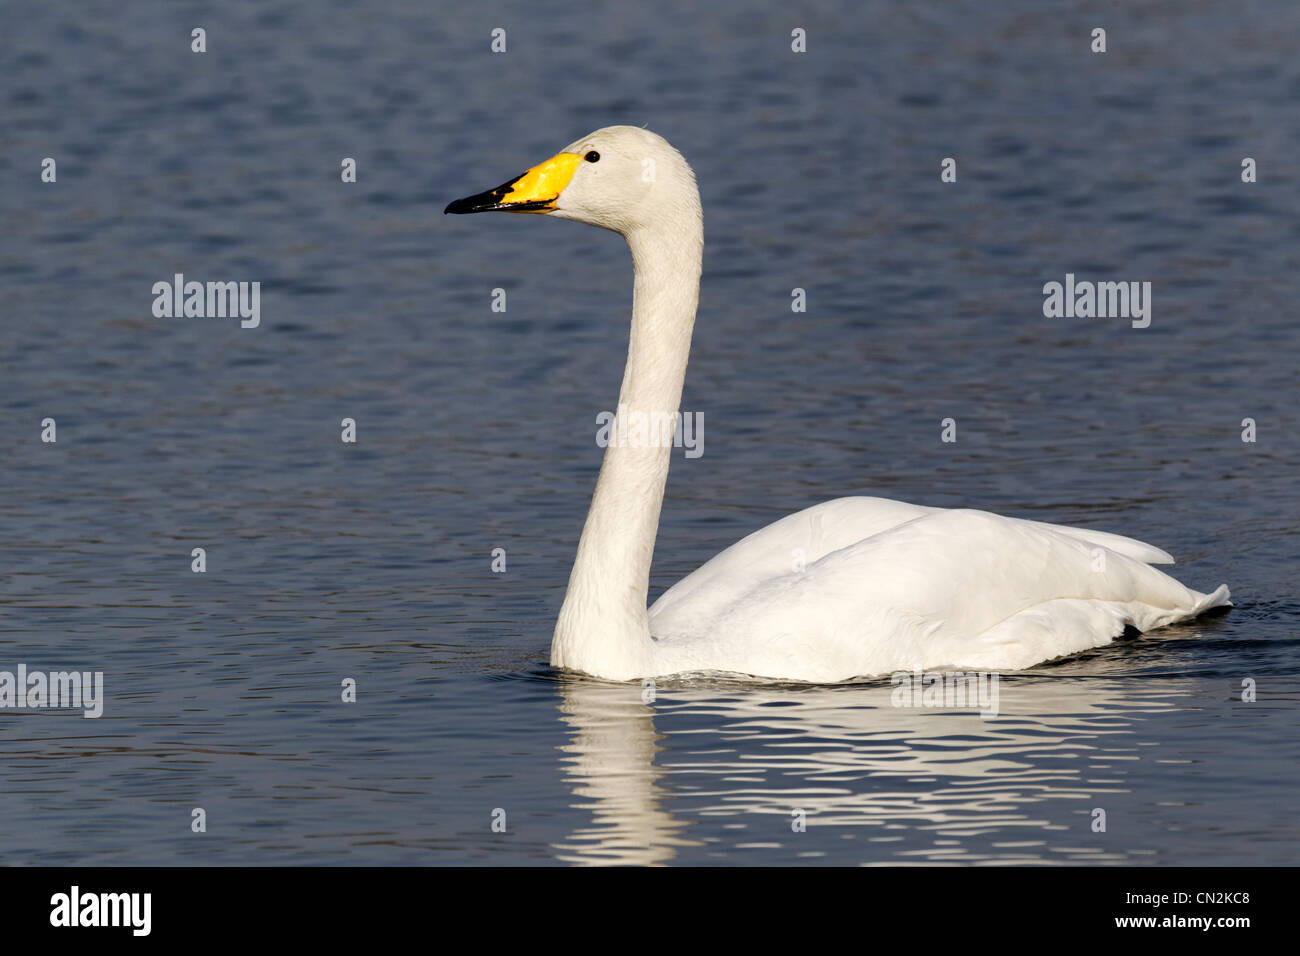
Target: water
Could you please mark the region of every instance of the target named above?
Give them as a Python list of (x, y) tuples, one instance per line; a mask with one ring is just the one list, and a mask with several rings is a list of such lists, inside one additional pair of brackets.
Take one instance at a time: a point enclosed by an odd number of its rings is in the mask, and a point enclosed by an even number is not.
[[(1294, 305), (1298, 291), (1296, 4), (1203, 1), (1095, 7), (1086, 3), (825, 5), (806, 13), (737, 2), (543, 11), (534, 4), (115, 4), (6, 4), (0, 53), (4, 460), (0, 475), (0, 666), (104, 671), (105, 716), (0, 711), (0, 839), (9, 862), (170, 864), (678, 862), (1263, 864), (1295, 860), (1300, 628)], [(706, 211), (707, 265), (684, 407), (705, 414), (704, 457), (673, 459), (651, 597), (732, 541), (779, 516), (832, 496), (874, 494), (1120, 531), (1173, 551), (1181, 581), (1204, 591), (1226, 581), (1238, 606), (1228, 615), (1152, 633), (1001, 680), (1000, 715), (891, 708), (888, 682), (833, 688), (668, 683), (648, 705), (637, 687), (572, 680), (546, 665), (550, 635), (598, 465), (594, 415), (614, 404), (626, 342), (631, 270), (622, 240), (599, 230), (523, 217), (442, 217), (445, 202), (502, 182), (593, 127), (648, 123), (696, 166)], [(1041, 286), (1066, 275), (1153, 282), (1152, 327), (1105, 319), (1044, 319)], [(196, 280), (261, 280), (262, 322), (153, 318), (151, 286), (179, 271)], [(1109, 53), (1087, 52), (1091, 26), (1109, 29)], [(193, 26), (208, 29), (208, 54), (188, 52)], [(808, 29), (808, 54), (789, 52), (792, 26)], [(507, 28), (507, 54), (487, 52), (493, 26)], [(343, 156), (358, 159), (357, 184), (338, 182)], [(1259, 183), (1240, 183), (1241, 157), (1257, 159)], [(38, 181), (42, 157), (58, 159), (57, 184)], [(958, 183), (938, 182), (945, 156), (958, 158)], [(38, 441), (42, 418), (57, 419), (57, 445)], [(343, 417), (358, 421), (356, 446), (338, 441)], [(943, 417), (958, 421), (957, 444), (938, 441)], [(207, 573), (189, 571), (193, 547), (207, 548)], [(491, 549), (506, 548), (508, 573), (491, 573)], [(808, 312), (790, 312), (792, 288), (807, 289)], [(357, 680), (357, 703), (339, 702), (344, 678)], [(207, 834), (191, 833), (193, 808), (207, 811)], [(491, 312), (492, 289), (507, 290), (508, 312)], [(1258, 442), (1240, 441), (1244, 417), (1258, 422)]]

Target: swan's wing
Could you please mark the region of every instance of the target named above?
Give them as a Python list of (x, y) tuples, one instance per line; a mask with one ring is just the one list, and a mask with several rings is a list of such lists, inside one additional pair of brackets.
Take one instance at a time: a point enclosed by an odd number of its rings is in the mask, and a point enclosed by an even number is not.
[[(703, 614), (709, 616), (732, 604), (758, 584), (806, 568), (831, 553), (894, 528), (916, 518), (948, 510), (873, 497), (857, 496), (831, 500), (791, 514), (741, 539), (671, 587), (649, 608), (653, 633), (675, 633), (686, 629)], [(1007, 518), (1012, 521), (1063, 534), (1146, 563), (1173, 563), (1173, 558), (1164, 551), (1137, 540), (1109, 533)]]
[(718, 554), (663, 593), (649, 609), (652, 634), (680, 632), (703, 615), (710, 617), (733, 603), (758, 584), (807, 567), (829, 554), (938, 509), (873, 497), (845, 497), (824, 502), (784, 517), (746, 536)]
[(683, 600), (670, 610), (671, 629), (653, 614), (650, 623), (665, 672), (723, 669), (818, 682), (918, 668), (1014, 669), (1109, 642), (1129, 624), (1143, 630), (1181, 620), (1228, 601), (1227, 588), (1201, 595), (1145, 563), (1067, 529), (970, 510), (934, 510), (825, 555), (803, 571), (730, 582), (730, 603)]
[(1174, 558), (1163, 550), (1138, 540), (1113, 533), (1024, 520), (1009, 518), (1004, 520), (1020, 521), (1033, 526), (1069, 536), (1094, 545), (1098, 545), (1109, 550), (1147, 564), (1175, 564)]

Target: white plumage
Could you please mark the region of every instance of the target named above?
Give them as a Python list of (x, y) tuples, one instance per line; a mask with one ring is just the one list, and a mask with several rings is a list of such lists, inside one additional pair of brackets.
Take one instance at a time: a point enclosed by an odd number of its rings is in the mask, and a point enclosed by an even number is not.
[(1227, 588), (1203, 596), (1149, 565), (1173, 561), (1164, 551), (1122, 536), (998, 516), (984, 511), (937, 509), (871, 497), (835, 499), (783, 518), (734, 544), (665, 592), (648, 612), (658, 668), (666, 672), (724, 670), (818, 682), (905, 670), (950, 667), (985, 670), (1017, 669), (1108, 643), (1129, 625), (1143, 631), (1189, 617), (1228, 600)]
[[(1118, 535), (1009, 518), (975, 510), (931, 508), (871, 497), (838, 498), (783, 518), (728, 548), (663, 594), (647, 612), (648, 578), (672, 447), (663, 442), (654, 448), (611, 444), (606, 451), (552, 643), (552, 664), (615, 681), (709, 671), (807, 682), (832, 682), (902, 670), (952, 668), (993, 671), (1019, 668), (1108, 643), (1130, 625), (1142, 631), (1187, 619), (1230, 601), (1227, 587), (1199, 594), (1150, 565), (1173, 560), (1158, 548)], [(454, 204), (448, 211), (519, 208), (609, 228), (626, 237), (636, 270), (628, 357), (617, 407), (620, 414), (664, 414), (678, 411), (697, 305), (703, 246), (702, 214), (694, 174), (680, 154), (658, 135), (633, 127), (609, 127), (577, 141), (539, 170), (574, 170), (556, 197), (512, 196), (509, 183), (490, 194), (497, 205)], [(520, 180), (535, 191), (556, 177), (532, 171)]]

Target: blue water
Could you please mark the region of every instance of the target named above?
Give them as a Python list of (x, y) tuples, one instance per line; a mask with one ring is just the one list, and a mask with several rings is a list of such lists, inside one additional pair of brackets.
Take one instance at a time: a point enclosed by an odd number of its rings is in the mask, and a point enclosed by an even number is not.
[[(0, 7), (0, 286), (1, 290), (0, 668), (103, 670), (105, 715), (0, 710), (0, 840), (7, 862), (170, 864), (678, 862), (1266, 864), (1296, 859), (1300, 739), (1296, 346), (1300, 6), (1290, 2), (1024, 3), (576, 5), (561, 14), (532, 3), (21, 3)], [(1231, 586), (1234, 610), (1001, 679), (999, 715), (891, 707), (888, 682), (825, 688), (666, 683), (648, 703), (640, 688), (575, 679), (549, 669), (548, 643), (600, 459), (593, 416), (615, 402), (626, 343), (631, 264), (617, 235), (536, 217), (442, 217), (445, 203), (509, 179), (592, 128), (647, 123), (695, 165), (706, 213), (706, 264), (684, 407), (705, 416), (704, 456), (674, 457), (653, 573), (652, 597), (724, 546), (777, 517), (827, 498), (865, 493), (1118, 531), (1169, 549), (1190, 587)], [(1064, 276), (1153, 282), (1152, 322), (1043, 318), (1041, 287)], [(261, 321), (153, 318), (151, 286), (179, 272), (191, 279), (261, 281)], [(1108, 53), (1088, 51), (1093, 26), (1108, 29)], [(192, 27), (207, 29), (208, 53), (189, 52)], [(358, 183), (340, 183), (341, 158), (357, 159)], [(938, 181), (943, 157), (958, 159), (958, 182)], [(507, 29), (507, 53), (489, 53), (492, 28)], [(807, 29), (808, 53), (790, 52), (793, 27)], [(357, 420), (357, 444), (339, 441), (342, 418)], [(57, 183), (39, 181), (45, 156), (57, 159)], [(1240, 182), (1245, 156), (1257, 160), (1259, 182)], [(945, 417), (958, 421), (956, 444), (938, 440)], [(57, 420), (57, 444), (39, 440), (44, 417)], [(189, 570), (194, 547), (207, 549), (207, 573)], [(807, 313), (790, 312), (794, 287), (807, 290)], [(492, 549), (506, 549), (507, 573), (491, 572)], [(357, 681), (356, 703), (339, 701), (344, 678)]]

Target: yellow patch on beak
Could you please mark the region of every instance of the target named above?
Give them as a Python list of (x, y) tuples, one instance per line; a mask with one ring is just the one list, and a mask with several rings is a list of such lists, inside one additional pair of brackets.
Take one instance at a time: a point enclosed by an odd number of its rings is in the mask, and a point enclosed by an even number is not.
[(445, 208), (444, 213), (462, 214), (491, 211), (530, 212), (546, 212), (555, 209), (555, 202), (571, 180), (584, 157), (571, 153), (561, 153), (527, 171), (518, 177), (492, 190), (452, 202)]

